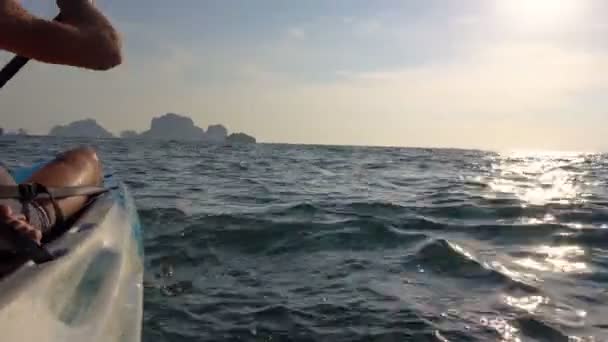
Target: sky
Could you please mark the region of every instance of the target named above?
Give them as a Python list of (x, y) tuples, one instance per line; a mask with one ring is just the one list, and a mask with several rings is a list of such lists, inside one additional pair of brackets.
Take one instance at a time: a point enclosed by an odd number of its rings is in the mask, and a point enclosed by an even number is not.
[[(172, 112), (188, 115), (201, 127), (222, 122), (231, 131), (246, 131), (264, 142), (365, 145), (595, 151), (608, 151), (608, 100), (608, 2), (601, 0), (273, 0), (161, 0), (96, 0), (97, 5), (106, 13), (124, 37), (125, 64), (109, 72), (96, 72), (32, 62), (0, 92), (0, 126), (14, 129), (22, 127), (34, 133), (45, 133), (54, 125), (91, 117), (115, 134), (125, 129), (146, 130), (152, 117)], [(39, 16), (55, 16), (54, 0), (23, 0), (23, 5)], [(1, 53), (0, 61), (6, 62), (11, 55)]]

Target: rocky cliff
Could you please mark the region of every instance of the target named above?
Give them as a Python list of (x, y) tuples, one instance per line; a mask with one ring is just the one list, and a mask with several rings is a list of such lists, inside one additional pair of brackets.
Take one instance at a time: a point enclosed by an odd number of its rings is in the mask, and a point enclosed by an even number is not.
[(86, 119), (84, 120), (76, 121), (64, 126), (56, 126), (50, 131), (49, 135), (53, 136), (68, 137), (77, 137), (100, 138), (114, 138), (114, 135), (109, 132), (101, 126), (93, 119)]

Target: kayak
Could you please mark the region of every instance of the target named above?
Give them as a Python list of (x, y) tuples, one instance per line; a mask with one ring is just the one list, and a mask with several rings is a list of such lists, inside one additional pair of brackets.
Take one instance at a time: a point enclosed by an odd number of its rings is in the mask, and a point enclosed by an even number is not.
[[(104, 187), (111, 190), (95, 197), (61, 235), (43, 246), (52, 254), (56, 256), (54, 260), (39, 264), (30, 261), (22, 264), (15, 270), (0, 278), (0, 333), (3, 341), (141, 341), (141, 332), (143, 308), (143, 255), (142, 231), (134, 201), (125, 185), (113, 176), (107, 176), (104, 181)], [(24, 181), (38, 166), (13, 171), (16, 182)]]

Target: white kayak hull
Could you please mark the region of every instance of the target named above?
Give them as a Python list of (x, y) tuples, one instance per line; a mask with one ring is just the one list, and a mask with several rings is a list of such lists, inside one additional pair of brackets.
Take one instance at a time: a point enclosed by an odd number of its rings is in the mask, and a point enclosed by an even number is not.
[(141, 333), (143, 302), (143, 253), (141, 227), (133, 201), (124, 185), (118, 184), (112, 192), (100, 196), (95, 201), (66, 233), (46, 246), (52, 253), (65, 254), (55, 260), (41, 265), (29, 262), (0, 280), (0, 331), (2, 341), (119, 341), (141, 341)]

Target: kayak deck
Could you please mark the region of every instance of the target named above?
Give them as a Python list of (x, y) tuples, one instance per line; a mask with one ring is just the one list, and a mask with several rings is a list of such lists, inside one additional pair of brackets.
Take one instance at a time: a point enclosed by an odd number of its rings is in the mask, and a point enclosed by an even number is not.
[(143, 303), (143, 251), (140, 225), (135, 206), (126, 186), (110, 178), (105, 181), (113, 190), (96, 198), (63, 234), (45, 245), (48, 250), (59, 256), (56, 260), (39, 265), (29, 262), (23, 263), (14, 271), (0, 279), (0, 330), (5, 341), (140, 341)]

